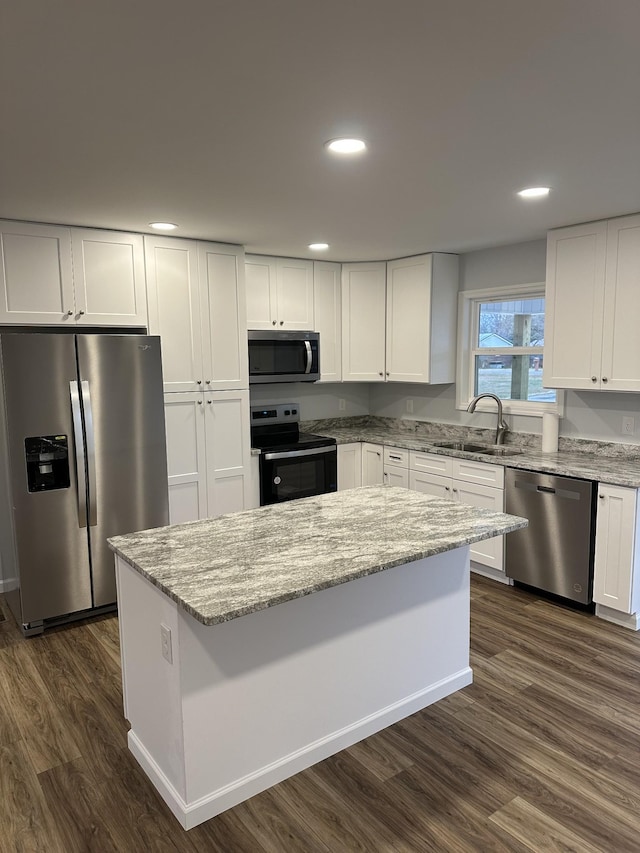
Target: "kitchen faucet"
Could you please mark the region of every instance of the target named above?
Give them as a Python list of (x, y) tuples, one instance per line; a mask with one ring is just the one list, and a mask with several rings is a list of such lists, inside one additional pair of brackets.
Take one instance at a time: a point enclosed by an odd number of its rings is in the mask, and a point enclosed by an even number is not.
[(495, 400), (498, 408), (497, 413), (497, 423), (495, 441), (496, 446), (504, 444), (504, 437), (509, 428), (508, 424), (504, 420), (503, 413), (502, 401), (496, 394), (486, 392), (476, 395), (469, 404), (467, 411), (473, 413), (479, 400), (483, 398), (490, 398)]

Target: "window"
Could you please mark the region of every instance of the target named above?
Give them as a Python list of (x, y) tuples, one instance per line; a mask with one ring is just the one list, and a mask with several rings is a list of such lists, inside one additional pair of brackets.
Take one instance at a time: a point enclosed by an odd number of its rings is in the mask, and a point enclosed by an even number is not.
[(473, 397), (483, 393), (493, 393), (503, 400), (505, 411), (522, 414), (540, 415), (545, 411), (559, 411), (558, 391), (543, 386), (544, 332), (545, 303), (544, 284), (539, 284), (487, 291), (465, 291), (460, 294), (460, 325), (457, 402), (459, 408), (465, 408)]

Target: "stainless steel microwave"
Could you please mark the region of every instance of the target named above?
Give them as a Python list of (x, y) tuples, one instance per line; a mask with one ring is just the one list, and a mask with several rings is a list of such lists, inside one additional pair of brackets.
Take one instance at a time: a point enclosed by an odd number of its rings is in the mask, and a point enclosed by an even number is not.
[(249, 330), (248, 338), (249, 383), (315, 382), (320, 378), (319, 333), (307, 331), (271, 331)]

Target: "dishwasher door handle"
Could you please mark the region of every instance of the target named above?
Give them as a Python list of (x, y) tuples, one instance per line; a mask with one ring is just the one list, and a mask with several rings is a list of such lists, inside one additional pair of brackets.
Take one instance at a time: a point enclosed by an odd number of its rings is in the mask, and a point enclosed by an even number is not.
[(552, 487), (540, 485), (536, 485), (536, 490), (539, 492), (545, 492), (554, 494), (556, 493), (556, 489)]

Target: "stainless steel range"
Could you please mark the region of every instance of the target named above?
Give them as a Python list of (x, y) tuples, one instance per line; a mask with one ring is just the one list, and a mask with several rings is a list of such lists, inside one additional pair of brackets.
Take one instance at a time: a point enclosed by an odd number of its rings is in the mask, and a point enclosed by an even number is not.
[(299, 432), (300, 408), (298, 403), (282, 404), (250, 407), (252, 447), (260, 450), (260, 504), (263, 505), (337, 491), (337, 448), (335, 439)]

